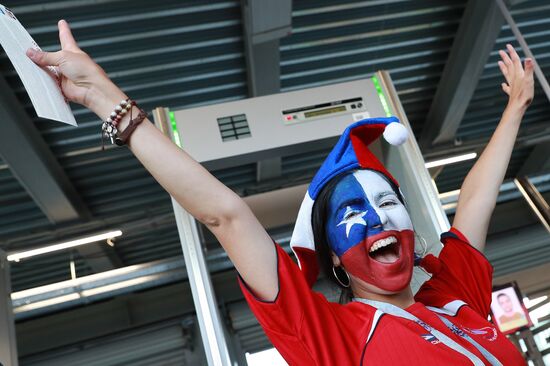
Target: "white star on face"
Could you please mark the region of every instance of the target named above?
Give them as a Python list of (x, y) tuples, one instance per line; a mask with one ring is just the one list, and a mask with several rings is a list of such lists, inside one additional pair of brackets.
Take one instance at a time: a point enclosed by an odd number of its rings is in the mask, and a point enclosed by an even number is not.
[[(356, 212), (358, 211), (353, 209), (349, 206), (348, 205), (344, 214), (344, 217), (341, 222), (336, 225), (339, 226), (345, 224), (346, 226), (346, 237), (349, 238), (349, 233), (353, 225), (358, 224), (365, 226), (367, 225), (366, 222), (363, 218), (367, 212), (368, 211)], [(350, 217), (346, 219), (349, 213), (353, 213)]]

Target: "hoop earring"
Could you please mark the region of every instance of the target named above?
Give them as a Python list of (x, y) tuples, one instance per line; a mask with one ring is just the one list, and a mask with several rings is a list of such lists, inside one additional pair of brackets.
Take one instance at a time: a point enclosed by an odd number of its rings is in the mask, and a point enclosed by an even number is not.
[(351, 281), (350, 280), (349, 274), (343, 269), (341, 270), (346, 274), (347, 280), (347, 285), (342, 282), (336, 273), (336, 267), (333, 265), (332, 269), (334, 276), (340, 285), (345, 288), (349, 288), (350, 286)]
[(419, 234), (415, 231), (414, 233), (417, 238), (418, 236), (420, 244), (423, 248), (423, 252), (420, 256), (420, 257), (424, 257), (426, 255), (427, 251), (427, 243), (425, 239)]

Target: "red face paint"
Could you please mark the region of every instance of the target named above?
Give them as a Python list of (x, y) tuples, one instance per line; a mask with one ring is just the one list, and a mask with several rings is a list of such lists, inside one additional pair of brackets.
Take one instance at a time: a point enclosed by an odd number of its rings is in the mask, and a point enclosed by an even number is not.
[[(354, 246), (345, 252), (340, 258), (345, 269), (349, 273), (358, 278), (383, 290), (390, 292), (399, 292), (405, 289), (409, 284), (411, 280), (414, 263), (414, 232), (410, 230), (395, 231), (384, 231), (368, 237), (362, 242)], [(375, 244), (380, 246), (396, 240), (396, 242), (390, 244), (374, 252), (373, 255), (369, 255), (369, 251)]]

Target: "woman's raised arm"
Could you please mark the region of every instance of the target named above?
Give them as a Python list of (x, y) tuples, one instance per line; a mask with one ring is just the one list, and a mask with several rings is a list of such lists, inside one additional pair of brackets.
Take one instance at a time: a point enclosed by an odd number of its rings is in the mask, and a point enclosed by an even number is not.
[(504, 178), (522, 118), (534, 95), (533, 64), (532, 59), (525, 59), (525, 70), (518, 55), (511, 45), (507, 45), (508, 53), (500, 51), (501, 60), (499, 66), (506, 80), (501, 86), (503, 90), (509, 97), (509, 102), (495, 131), (480, 157), (468, 174), (463, 183), (461, 189), (453, 225), (463, 233), (478, 250), (483, 251), (490, 219), (495, 206), (500, 187)]
[[(206, 225), (217, 238), (242, 277), (258, 296), (266, 300), (274, 299), (278, 291), (276, 251), (271, 239), (244, 201), (236, 194), (220, 182), (198, 163), (174, 144), (150, 123), (146, 121), (134, 131), (129, 142), (130, 149), (157, 181), (176, 199), (178, 203), (198, 220)], [(61, 76), (61, 87), (66, 97), (70, 100), (85, 106), (94, 112), (102, 119), (106, 119), (116, 106), (128, 97), (111, 82), (103, 70), (85, 53), (79, 48), (72, 35), (67, 22), (59, 21), (59, 34), (62, 50), (52, 53), (30, 50), (26, 53), (34, 62), (41, 66), (58, 66)], [(120, 123), (119, 128), (122, 132), (129, 121), (128, 113)], [(101, 127), (98, 122), (98, 134)], [(134, 110), (134, 115), (139, 114)]]

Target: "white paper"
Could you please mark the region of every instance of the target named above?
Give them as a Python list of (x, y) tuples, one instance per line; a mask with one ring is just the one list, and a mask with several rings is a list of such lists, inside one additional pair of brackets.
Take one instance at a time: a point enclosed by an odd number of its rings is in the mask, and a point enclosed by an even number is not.
[(66, 123), (75, 126), (77, 125), (75, 118), (58, 85), (56, 68), (49, 68), (50, 74), (35, 64), (26, 55), (26, 50), (30, 48), (40, 49), (29, 34), (16, 18), (11, 11), (0, 4), (0, 42), (10, 60), (22, 81), (36, 111), (37, 115), (41, 117)]

